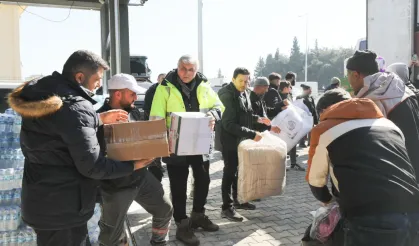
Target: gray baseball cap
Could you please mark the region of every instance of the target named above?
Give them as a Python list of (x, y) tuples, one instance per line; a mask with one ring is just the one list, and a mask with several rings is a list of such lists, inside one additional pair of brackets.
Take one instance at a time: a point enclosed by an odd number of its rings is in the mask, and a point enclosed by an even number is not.
[(265, 77), (258, 77), (255, 81), (254, 86), (268, 86), (270, 85), (269, 80)]

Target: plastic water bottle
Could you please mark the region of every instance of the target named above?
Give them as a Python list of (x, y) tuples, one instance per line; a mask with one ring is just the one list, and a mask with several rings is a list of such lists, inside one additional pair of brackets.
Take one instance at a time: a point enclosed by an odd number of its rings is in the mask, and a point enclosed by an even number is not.
[(4, 136), (5, 135), (4, 132), (5, 134), (6, 124), (6, 120), (5, 122), (6, 116), (5, 118), (4, 114), (0, 114), (0, 136)]
[(18, 246), (18, 232), (16, 231), (12, 231), (10, 234), (10, 244), (8, 245), (13, 246)]
[[(8, 168), (6, 169), (5, 178), (5, 190), (9, 190), (13, 189), (12, 184), (12, 182), (14, 178), (14, 169), (12, 168)], [(6, 160), (7, 162), (7, 159)]]
[(4, 191), (4, 204), (8, 206), (12, 204), (12, 202), (13, 194), (11, 190), (8, 190)]
[(17, 230), (20, 224), (20, 208), (16, 206), (12, 206), (11, 212), (11, 224), (12, 230)]
[(0, 207), (0, 231), (5, 231), (4, 222), (4, 217), (3, 219), (4, 213), (4, 208), (2, 207)]
[(4, 169), (0, 169), (0, 190), (5, 190), (5, 180), (6, 170)]
[(7, 117), (5, 119), (5, 132), (7, 137), (13, 136), (12, 135), (12, 128), (14, 120), (12, 116), (11, 115), (7, 115)]
[(5, 232), (3, 235), (3, 239), (4, 245), (9, 245), (11, 241), (10, 235), (11, 236), (9, 232)]
[(4, 148), (0, 146), (0, 169), (4, 169), (5, 167), (5, 159), (4, 157), (5, 153)]
[[(3, 217), (4, 224), (5, 228), (6, 231), (10, 231), (12, 230), (11, 223), (11, 211), (10, 207), (5, 207), (5, 213)], [(10, 235), (9, 236), (10, 238)]]
[(13, 204), (16, 205), (20, 205), (21, 203), (21, 189), (17, 189), (14, 191), (13, 198)]
[(19, 167), (15, 169), (15, 188), (21, 188), (22, 186), (22, 182), (24, 170), (23, 167)]
[(18, 234), (18, 239), (17, 241), (19, 246), (24, 245), (28, 245), (24, 243), (28, 242), (26, 241), (27, 237), (26, 239), (26, 234), (24, 230), (20, 230)]
[(13, 130), (13, 137), (18, 138), (20, 134), (21, 128), (22, 120), (20, 116), (16, 116), (14, 122), (12, 132)]

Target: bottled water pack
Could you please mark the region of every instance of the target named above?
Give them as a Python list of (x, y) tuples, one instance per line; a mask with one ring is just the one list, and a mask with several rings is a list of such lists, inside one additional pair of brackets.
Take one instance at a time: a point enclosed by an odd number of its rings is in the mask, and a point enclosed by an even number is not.
[(0, 232), (0, 245), (9, 246), (35, 246), (37, 245), (36, 240), (36, 234), (31, 227), (22, 227), (15, 231), (9, 232)]

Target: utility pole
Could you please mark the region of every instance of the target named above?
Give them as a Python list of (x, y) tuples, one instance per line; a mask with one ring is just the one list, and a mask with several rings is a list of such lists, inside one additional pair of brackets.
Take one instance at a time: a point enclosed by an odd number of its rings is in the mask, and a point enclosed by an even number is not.
[(305, 61), (305, 82), (307, 82), (308, 70), (308, 53), (309, 49), (308, 42), (308, 12), (306, 15), (306, 44)]
[(203, 73), (204, 69), (203, 54), (203, 20), (202, 16), (203, 12), (203, 0), (198, 0), (198, 59), (200, 64), (199, 68), (199, 72)]

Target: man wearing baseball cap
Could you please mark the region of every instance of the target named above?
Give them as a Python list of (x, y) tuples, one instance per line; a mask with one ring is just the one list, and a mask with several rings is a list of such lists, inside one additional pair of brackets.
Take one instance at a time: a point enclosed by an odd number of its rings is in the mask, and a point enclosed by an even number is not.
[[(153, 216), (151, 245), (165, 245), (168, 241), (168, 232), (173, 211), (172, 205), (169, 199), (164, 193), (161, 183), (147, 169), (142, 169), (129, 176), (111, 180), (105, 180), (101, 181), (102, 206), (102, 216), (99, 223), (101, 230), (99, 238), (100, 244), (108, 246), (123, 245), (127, 244), (126, 236), (124, 232), (124, 220), (127, 212), (131, 204), (134, 200)], [(139, 86), (133, 76), (126, 74), (116, 74), (108, 81), (109, 97), (97, 112), (105, 112), (114, 109), (122, 109), (128, 112), (130, 121), (140, 121), (140, 116), (139, 111), (135, 108), (134, 103), (137, 99), (137, 94), (145, 92), (145, 89)], [(98, 135), (101, 151), (106, 153), (103, 127), (98, 129)]]

